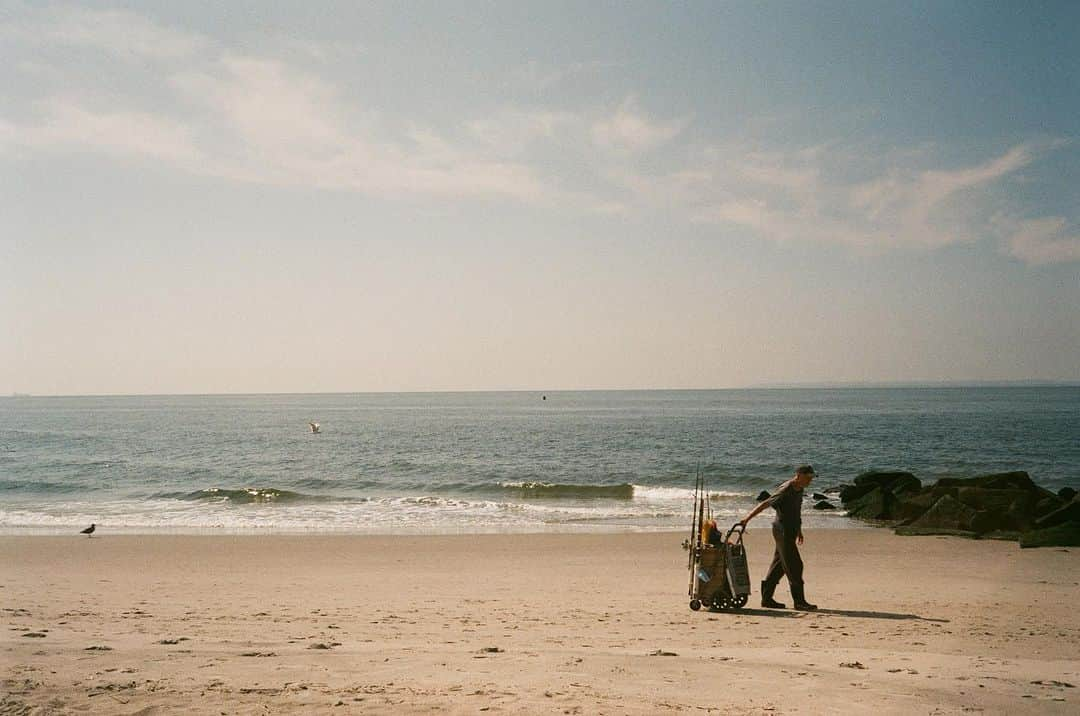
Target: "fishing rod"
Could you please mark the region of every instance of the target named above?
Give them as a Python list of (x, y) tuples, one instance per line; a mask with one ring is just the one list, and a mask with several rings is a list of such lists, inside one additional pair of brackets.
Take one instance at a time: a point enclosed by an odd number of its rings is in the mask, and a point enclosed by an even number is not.
[(711, 499), (711, 495), (706, 491), (704, 498), (706, 502), (706, 516), (708, 520), (712, 520), (713, 518), (712, 504)]
[(693, 498), (692, 507), (692, 519), (690, 535), (687, 543), (689, 555), (688, 562), (688, 569), (692, 570), (694, 559), (694, 551), (696, 543), (696, 535), (698, 528), (696, 524), (696, 520), (700, 474), (695, 471), (695, 477)]
[(705, 516), (706, 494), (705, 495), (704, 475), (701, 471), (700, 481), (701, 487), (698, 504), (698, 543), (699, 549), (702, 545), (701, 531), (703, 528)]
[(688, 558), (689, 583), (688, 590), (689, 597), (694, 598), (697, 575), (697, 565), (701, 552), (701, 496), (704, 486), (703, 477), (699, 465), (695, 475), (694, 494), (693, 499), (691, 533), (687, 544), (689, 553)]

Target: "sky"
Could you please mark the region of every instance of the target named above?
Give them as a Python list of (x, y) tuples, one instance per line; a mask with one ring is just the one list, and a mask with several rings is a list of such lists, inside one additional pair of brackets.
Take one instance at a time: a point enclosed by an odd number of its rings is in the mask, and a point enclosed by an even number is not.
[(0, 0), (0, 395), (705, 388), (832, 382), (1080, 380), (1080, 3), (897, 2), (685, 3), (591, 2), (248, 2), (28, 3)]

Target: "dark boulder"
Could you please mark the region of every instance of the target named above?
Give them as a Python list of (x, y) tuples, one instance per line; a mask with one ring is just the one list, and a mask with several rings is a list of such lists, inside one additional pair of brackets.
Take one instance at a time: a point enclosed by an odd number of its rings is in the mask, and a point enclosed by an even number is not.
[[(972, 529), (980, 534), (1001, 532), (1005, 533), (1022, 532), (1031, 529), (1034, 523), (1034, 517), (1031, 493), (1008, 490), (983, 490), (979, 488), (960, 488), (961, 502), (977, 510), (972, 522)], [(1015, 498), (1010, 502), (1006, 502), (1008, 493), (1015, 493)], [(971, 493), (964, 494), (970, 490), (980, 493), (975, 500)]]
[(836, 509), (836, 506), (826, 500), (820, 500), (813, 505), (814, 510), (831, 510)]
[(842, 485), (839, 491), (839, 499), (845, 504), (859, 498), (875, 489), (875, 485), (864, 485), (860, 486), (852, 485)]
[(891, 518), (891, 507), (896, 499), (892, 494), (879, 487), (874, 487), (871, 491), (845, 504), (848, 511), (848, 516), (872, 520), (886, 520)]
[(1021, 490), (1009, 489), (991, 489), (979, 487), (958, 487), (955, 496), (958, 501), (977, 510), (993, 510), (1005, 512), (1015, 503), (1022, 505), (1031, 505), (1028, 510), (1033, 509), (1033, 503), (1030, 492)]
[(958, 487), (944, 489), (955, 490), (955, 499), (978, 512), (972, 527), (976, 532), (1008, 531), (1029, 529), (1035, 519), (1034, 493), (1028, 491), (1012, 489), (994, 489), (979, 487)]
[(762, 490), (758, 495), (756, 499), (757, 503), (767, 499), (772, 496), (768, 491)]
[(1057, 509), (1035, 520), (1036, 527), (1040, 529), (1051, 527), (1070, 521), (1080, 522), (1080, 499), (1074, 497), (1072, 501)]
[(1014, 471), (1010, 472), (990, 474), (971, 478), (941, 478), (937, 483), (937, 487), (943, 488), (948, 487), (979, 487), (987, 489), (1012, 489), (1030, 491), (1034, 492), (1039, 490), (1026, 471)]
[(861, 474), (855, 478), (854, 482), (857, 487), (868, 485), (876, 486), (889, 491), (894, 494), (899, 494), (903, 492), (913, 492), (921, 489), (921, 482), (912, 473), (904, 471), (869, 471)]
[[(1041, 487), (1037, 487), (1033, 494), (1033, 499), (1036, 503), (1045, 498), (1053, 498), (1060, 501), (1061, 499), (1059, 495), (1047, 489)], [(1065, 500), (1062, 502), (1067, 502), (1070, 500)]]
[(843, 486), (840, 491), (840, 499), (850, 509), (849, 503), (857, 501), (877, 489), (892, 496), (908, 493), (918, 492), (921, 488), (921, 482), (910, 473), (901, 471), (871, 471), (863, 473), (856, 477), (853, 485)]
[(977, 510), (972, 518), (970, 525), (971, 530), (981, 535), (986, 533), (1006, 531), (1010, 530), (1013, 526), (1013, 522), (1005, 511), (989, 509), (991, 510)]
[(816, 492), (812, 494), (812, 499), (817, 500), (824, 500), (828, 499), (826, 495), (821, 493)]
[(1021, 499), (1016, 501), (1010, 505), (1006, 512), (1010, 526), (1004, 529), (1024, 531), (1031, 529), (1034, 524), (1035, 518), (1034, 509), (1030, 495), (1025, 499)]
[(947, 495), (957, 499), (959, 488), (956, 486), (943, 486), (939, 484), (930, 486), (929, 491), (933, 496), (936, 499)]
[[(895, 534), (904, 535), (942, 534), (989, 539), (1020, 539), (1023, 546), (1041, 546), (1045, 544), (1073, 545), (1080, 527), (1080, 500), (1072, 489), (1063, 489), (1057, 494), (1035, 485), (1026, 471), (1015, 471), (968, 478), (943, 478), (925, 487), (907, 480), (892, 484), (884, 473), (865, 473), (855, 480), (855, 497), (846, 504), (852, 516), (900, 521)], [(867, 490), (871, 484), (878, 486)]]
[(893, 518), (904, 521), (913, 521), (919, 517), (924, 513), (933, 505), (937, 498), (929, 490), (915, 494), (906, 494), (901, 497), (893, 507)]
[(1019, 543), (1022, 548), (1053, 546), (1080, 546), (1080, 521), (1068, 521), (1053, 526), (1024, 533), (1020, 537)]
[(922, 515), (911, 523), (910, 527), (921, 528), (930, 528), (969, 531), (974, 531), (971, 525), (977, 511), (950, 496), (946, 495), (941, 497)]
[(1073, 500), (1076, 496), (1078, 494), (1076, 490), (1070, 487), (1064, 487), (1058, 491), (1057, 496), (1061, 499), (1067, 502)]
[(1061, 499), (1055, 495), (1041, 498), (1035, 504), (1033, 512), (1036, 519), (1043, 517), (1065, 506), (1068, 502)]

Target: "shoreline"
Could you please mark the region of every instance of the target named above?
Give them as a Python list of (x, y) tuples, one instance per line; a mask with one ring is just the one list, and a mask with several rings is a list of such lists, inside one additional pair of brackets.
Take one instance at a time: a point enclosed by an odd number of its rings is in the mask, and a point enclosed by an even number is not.
[[(252, 537), (315, 538), (320, 536), (344, 538), (392, 538), (418, 536), (432, 537), (507, 536), (561, 535), (574, 536), (595, 535), (599, 536), (677, 534), (684, 538), (688, 536), (690, 530), (665, 526), (572, 524), (562, 523), (545, 526), (507, 527), (493, 526), (486, 528), (469, 525), (460, 528), (419, 526), (394, 530), (377, 527), (367, 530), (352, 528), (313, 530), (288, 530), (275, 527), (255, 528), (179, 527), (175, 528), (151, 527), (111, 528), (102, 523), (96, 523), (97, 527), (93, 539), (152, 537)], [(0, 527), (0, 539), (15, 538), (69, 538), (78, 534), (81, 524), (61, 528), (24, 526)], [(818, 522), (803, 521), (808, 530), (836, 531), (890, 529), (893, 525), (868, 521), (839, 514), (825, 521)], [(770, 520), (760, 519), (748, 526), (748, 531), (768, 533)]]
[[(102, 533), (137, 535), (144, 534), (340, 534), (344, 535), (475, 534), (619, 533), (677, 531), (690, 528), (692, 490), (674, 487), (648, 487), (626, 484), (641, 495), (627, 498), (525, 498), (515, 495), (465, 495), (421, 493), (336, 501), (332, 498), (293, 502), (211, 503), (205, 500), (162, 499), (151, 501), (56, 502), (52, 505), (12, 502), (0, 511), (0, 536), (74, 534), (94, 522)], [(738, 494), (716, 493), (720, 496), (711, 503), (720, 523), (733, 523), (755, 506), (754, 493)], [(855, 528), (861, 521), (848, 517), (834, 496), (830, 497), (837, 506), (830, 510), (814, 510), (807, 504), (804, 522), (812, 528), (841, 529)], [(591, 490), (593, 486), (552, 486)]]
[[(2, 711), (28, 707), (56, 711), (243, 713), (291, 710), (364, 713), (508, 711), (530, 713), (653, 713), (697, 709), (719, 713), (958, 712), (972, 708), (988, 713), (1072, 713), (1080, 680), (1080, 618), (1072, 603), (1080, 583), (1080, 549), (1021, 550), (1011, 543), (932, 537), (899, 537), (886, 530), (808, 530), (804, 547), (808, 596), (823, 607), (818, 613), (758, 609), (758, 585), (772, 552), (768, 530), (751, 529), (746, 536), (754, 592), (746, 609), (729, 613), (690, 612), (687, 605), (685, 531), (655, 533), (452, 535), (284, 535), (0, 536)], [(777, 596), (791, 604), (783, 581)]]

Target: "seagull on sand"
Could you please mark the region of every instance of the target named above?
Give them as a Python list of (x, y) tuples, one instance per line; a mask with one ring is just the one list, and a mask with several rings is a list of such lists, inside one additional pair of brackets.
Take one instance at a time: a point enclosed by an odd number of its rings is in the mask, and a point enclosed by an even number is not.
[(92, 523), (89, 527), (84, 529), (80, 531), (80, 534), (86, 534), (89, 538), (94, 532), (96, 527), (96, 523)]

